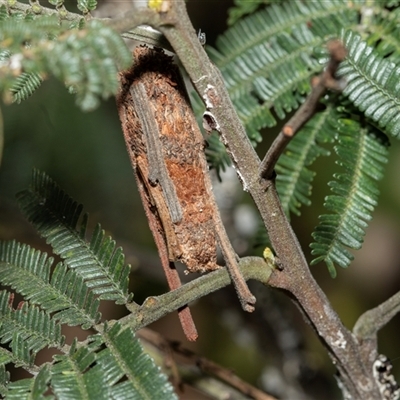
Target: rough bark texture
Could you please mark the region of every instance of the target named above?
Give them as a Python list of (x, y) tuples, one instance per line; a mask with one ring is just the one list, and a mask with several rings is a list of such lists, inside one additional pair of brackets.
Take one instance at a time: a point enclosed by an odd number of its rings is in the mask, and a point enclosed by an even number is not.
[[(147, 215), (152, 222), (151, 227), (161, 254), (167, 247), (169, 261), (182, 261), (190, 272), (204, 272), (216, 269), (216, 235), (214, 225), (214, 203), (207, 171), (207, 166), (203, 150), (204, 140), (189, 106), (183, 83), (177, 67), (172, 62), (172, 58), (164, 54), (161, 50), (140, 47), (135, 50), (135, 66), (122, 76), (122, 89), (118, 99), (118, 105), (126, 142), (141, 192)], [(130, 94), (130, 87), (140, 82), (144, 86), (146, 94), (145, 106), (150, 107), (155, 119), (158, 132), (154, 133), (156, 150), (161, 151), (160, 160), (150, 154), (154, 149), (148, 144), (149, 138), (143, 130)], [(182, 213), (178, 217), (171, 212), (174, 199), (165, 194), (168, 178), (172, 183)], [(168, 175), (166, 179), (154, 178), (151, 171), (156, 167), (151, 162), (164, 163)], [(161, 237), (165, 244), (159, 243)]]

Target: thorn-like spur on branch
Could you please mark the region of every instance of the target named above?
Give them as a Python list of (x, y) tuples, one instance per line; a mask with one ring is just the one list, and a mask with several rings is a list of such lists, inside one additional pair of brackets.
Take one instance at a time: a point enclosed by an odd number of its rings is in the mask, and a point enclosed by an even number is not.
[(359, 339), (366, 340), (377, 340), (377, 332), (392, 319), (396, 314), (400, 312), (400, 292), (397, 293), (378, 306), (365, 312), (365, 313), (360, 316), (355, 325), (353, 331), (354, 335)]
[(346, 57), (346, 50), (343, 44), (339, 40), (335, 40), (328, 43), (328, 49), (330, 53), (330, 59), (326, 68), (322, 74), (312, 80), (312, 91), (294, 115), (285, 125), (269, 149), (262, 162), (260, 168), (260, 178), (267, 180), (272, 178), (275, 166), (280, 156), (283, 152), (290, 141), (303, 125), (308, 122), (317, 111), (319, 101), (327, 89), (340, 89), (338, 82), (335, 78), (336, 71), (340, 63)]
[[(245, 395), (257, 400), (276, 400), (276, 398), (269, 395), (244, 381), (232, 372), (208, 359), (200, 356), (185, 348), (180, 344), (176, 342), (167, 340), (157, 333), (149, 329), (145, 328), (136, 333), (145, 346), (151, 346), (154, 351), (161, 354), (169, 368), (178, 387), (182, 383), (180, 376), (181, 374), (187, 382), (189, 377), (190, 384), (201, 391), (210, 393), (210, 388), (217, 389), (221, 396), (220, 398), (233, 398), (238, 391)], [(199, 369), (202, 374), (212, 377), (206, 380), (198, 378)], [(197, 379), (190, 379), (194, 373)], [(179, 362), (174, 360), (179, 358)]]

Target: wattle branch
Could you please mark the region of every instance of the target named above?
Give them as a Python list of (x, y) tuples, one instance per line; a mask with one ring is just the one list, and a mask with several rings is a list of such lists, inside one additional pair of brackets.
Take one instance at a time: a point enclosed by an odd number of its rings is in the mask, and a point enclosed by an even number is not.
[[(175, 311), (188, 304), (206, 295), (229, 285), (231, 282), (228, 272), (224, 267), (206, 274), (176, 289), (159, 296), (147, 298), (143, 305), (139, 306), (135, 303), (128, 304), (127, 307), (132, 313), (118, 321), (123, 325), (128, 325), (135, 331), (144, 327), (170, 313)], [(239, 262), (239, 266), (245, 280), (255, 279), (266, 285), (275, 267), (272, 260), (265, 260), (259, 257), (244, 257)]]
[[(273, 176), (260, 177), (261, 163), (248, 138), (229, 97), (222, 78), (216, 67), (212, 64), (199, 41), (187, 14), (184, 1), (163, 1), (166, 8), (158, 13), (152, 10), (145, 11), (149, 18), (146, 22), (163, 33), (180, 59), (192, 81), (195, 88), (203, 100), (207, 110), (204, 115), (205, 125), (219, 132), (241, 180), (245, 190), (251, 194), (259, 210), (268, 232), (273, 247), (280, 261), (282, 269), (273, 271), (268, 285), (287, 291), (303, 311), (307, 319), (322, 340), (338, 370), (343, 389), (354, 398), (371, 399), (380, 398), (380, 393), (373, 375), (373, 360), (377, 353), (373, 354), (359, 343), (349, 330), (345, 328), (324, 294), (312, 276), (300, 245), (283, 211), (276, 191)], [(121, 25), (131, 28), (136, 24), (129, 25), (127, 16)]]

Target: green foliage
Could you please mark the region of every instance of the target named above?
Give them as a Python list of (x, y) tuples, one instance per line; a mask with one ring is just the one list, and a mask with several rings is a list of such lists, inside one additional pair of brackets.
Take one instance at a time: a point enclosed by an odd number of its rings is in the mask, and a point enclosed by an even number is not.
[(386, 6), (389, 7), (394, 7), (399, 5), (400, 3), (400, 1), (398, 0), (387, 0), (386, 2)]
[(395, 63), (399, 61), (400, 53), (400, 28), (398, 23), (400, 9), (396, 9), (390, 12), (384, 10), (380, 13), (375, 14), (373, 24), (369, 24), (369, 35), (365, 38), (369, 46), (373, 47), (375, 52), (383, 57), (387, 57), (389, 61), (395, 62)]
[(53, 258), (48, 258), (46, 254), (31, 248), (26, 245), (18, 243), (14, 242), (0, 242), (0, 280), (3, 284), (11, 287), (19, 293), (32, 304), (36, 304), (49, 313), (53, 313), (53, 319), (72, 326), (81, 324), (83, 329), (87, 329), (99, 322), (101, 315), (98, 311), (99, 301), (89, 289), (82, 277), (62, 263), (57, 264), (52, 274)]
[[(51, 74), (66, 84), (77, 95), (77, 104), (85, 111), (91, 110), (97, 107), (100, 100), (115, 94), (118, 88), (117, 74), (119, 69), (128, 67), (132, 61), (130, 53), (120, 36), (111, 29), (94, 19), (82, 25), (78, 18), (73, 21), (60, 20), (60, 15), (47, 16), (30, 13), (24, 14), (20, 12), (9, 13), (3, 4), (0, 8), (0, 40), (3, 44), (1, 54), (7, 54), (7, 58), (3, 55), (0, 71), (0, 88), (6, 95), (10, 89), (13, 95), (13, 100), (19, 102), (29, 97), (39, 85), (41, 79)], [(79, 5), (85, 13), (97, 7), (94, 0), (80, 1)]]
[(312, 120), (307, 123), (289, 144), (285, 152), (280, 158), (276, 166), (277, 177), (276, 182), (283, 208), (288, 216), (290, 212), (300, 216), (300, 209), (301, 205), (311, 205), (310, 196), (312, 188), (312, 182), (316, 173), (307, 168), (319, 157), (323, 155), (327, 156), (331, 153), (320, 145), (329, 142), (333, 142), (336, 131), (334, 127), (338, 115), (334, 107), (328, 106), (325, 110), (316, 114)]
[(4, 397), (7, 391), (7, 387), (9, 383), (10, 377), (10, 373), (6, 371), (4, 363), (3, 364), (0, 360), (0, 396)]
[[(50, 398), (78, 400), (83, 399), (177, 399), (166, 377), (143, 350), (131, 329), (117, 322), (109, 325), (100, 323), (99, 303), (101, 299), (112, 300), (122, 303), (130, 301), (131, 296), (128, 292), (128, 282), (129, 266), (124, 264), (124, 258), (120, 249), (115, 250), (115, 242), (106, 237), (98, 224), (89, 242), (85, 240), (87, 215), (81, 216), (82, 206), (74, 201), (45, 174), (34, 170), (31, 189), (21, 192), (18, 196), (23, 211), (52, 246), (55, 252), (64, 260), (53, 267), (53, 258), (26, 245), (15, 242), (0, 242), (0, 283), (13, 289), (24, 298), (15, 309), (13, 305), (14, 294), (6, 290), (0, 291), (0, 340), (3, 345), (0, 349), (0, 394), (8, 399), (39, 399)], [(76, 338), (70, 347), (64, 345), (64, 338), (61, 334), (61, 324), (80, 325), (83, 329), (94, 328), (99, 332), (80, 343)], [(10, 383), (4, 365), (10, 362), (36, 372), (33, 377)], [(37, 367), (34, 363), (36, 354), (46, 347), (56, 347), (60, 353), (53, 356), (53, 361)]]
[[(335, 151), (338, 164), (346, 170), (335, 174), (335, 181), (330, 183), (334, 194), (326, 198), (325, 206), (329, 213), (320, 217), (321, 222), (314, 233), (313, 253), (316, 257), (313, 263), (325, 261), (332, 275), (336, 274), (335, 265), (348, 266), (353, 257), (347, 248), (359, 249), (378, 196), (377, 182), (383, 174), (383, 165), (387, 158), (385, 145), (381, 143), (382, 132), (398, 138), (400, 134), (400, 88), (399, 83), (400, 46), (399, 11), (397, 1), (378, 2), (354, 1), (350, 5), (346, 0), (315, 2), (286, 1), (270, 2), (261, 0), (253, 2), (237, 0), (231, 12), (231, 22), (236, 21), (217, 41), (216, 49), (209, 49), (209, 54), (220, 68), (229, 92), (250, 139), (254, 145), (262, 139), (262, 129), (276, 124), (276, 119), (287, 119), (287, 114), (295, 110), (311, 90), (310, 79), (320, 72), (330, 57), (325, 47), (328, 40), (341, 37), (349, 53), (336, 74), (344, 86), (343, 96), (329, 94), (323, 101), (325, 109), (314, 116), (292, 140), (278, 162), (276, 168), (277, 176), (276, 183), (285, 213), (300, 215), (301, 205), (311, 205), (311, 194), (315, 173), (310, 168), (317, 157), (330, 154), (326, 145), (336, 139)], [(208, 150), (210, 165), (220, 168), (228, 165), (220, 143), (211, 140)], [(349, 115), (338, 113), (338, 109), (351, 109), (353, 104), (358, 110), (350, 117), (356, 120), (350, 123)], [(345, 157), (344, 146), (351, 146), (353, 152), (360, 152), (358, 158)], [(264, 230), (255, 241), (260, 244), (267, 240)]]
[(48, 385), (50, 380), (50, 365), (44, 365), (43, 367), (35, 377), (28, 379), (22, 379), (15, 382), (10, 383), (8, 387), (7, 395), (7, 399), (15, 400), (30, 399), (40, 400), (43, 399), (51, 399), (55, 397), (51, 396), (51, 397), (45, 395), (48, 389)]
[(54, 393), (55, 398), (76, 400), (81, 399), (159, 399), (172, 400), (177, 398), (166, 378), (148, 355), (144, 353), (141, 346), (129, 328), (122, 329), (121, 325), (117, 323), (110, 329), (106, 327), (103, 333), (88, 338), (84, 347), (75, 340), (68, 353), (54, 356), (54, 362), (43, 366), (35, 377), (21, 380), (8, 385), (7, 399), (39, 399), (44, 398), (43, 394), (49, 389)]
[(348, 55), (345, 61), (341, 65), (338, 74), (346, 79), (347, 85), (344, 92), (356, 106), (368, 117), (376, 123), (389, 134), (395, 137), (400, 137), (400, 70), (396, 64), (374, 53), (374, 49), (361, 40), (360, 36), (348, 30), (343, 38), (344, 43), (348, 51)]
[(334, 175), (335, 180), (328, 183), (334, 194), (327, 196), (324, 206), (332, 213), (319, 216), (320, 222), (313, 234), (315, 242), (311, 244), (312, 254), (318, 256), (312, 261), (312, 265), (325, 260), (332, 277), (336, 276), (335, 264), (344, 268), (348, 266), (353, 258), (352, 254), (344, 247), (357, 249), (361, 247), (368, 221), (372, 218), (371, 214), (377, 204), (378, 191), (377, 182), (383, 177), (384, 169), (383, 165), (387, 162), (387, 142), (382, 138), (382, 134), (372, 126), (353, 119), (348, 116), (340, 119), (337, 124), (338, 134), (338, 143), (334, 148), (339, 158), (337, 164), (342, 167), (341, 172)]
[(63, 191), (46, 175), (34, 170), (31, 188), (18, 194), (19, 203), (21, 208), (38, 231), (53, 248), (54, 252), (62, 257), (69, 268), (74, 269), (75, 273), (84, 279), (86, 284), (100, 299), (113, 300), (120, 304), (128, 303), (131, 297), (128, 293), (128, 286), (130, 266), (124, 264), (124, 256), (121, 248), (115, 249), (115, 242), (110, 237), (106, 237), (104, 232), (99, 224), (95, 227), (89, 246), (85, 239), (88, 218), (86, 213), (80, 222), (82, 206), (74, 201)]
[[(165, 376), (161, 374), (149, 356), (143, 352), (139, 343), (130, 329), (122, 329), (119, 323), (117, 323), (109, 329), (106, 328), (103, 334), (107, 348), (100, 352), (97, 359), (102, 371), (105, 371), (105, 378), (107, 382), (111, 387), (110, 398), (119, 398), (123, 397), (125, 393), (131, 393), (130, 398), (150, 399), (177, 399), (171, 387), (167, 382)], [(124, 381), (122, 379), (125, 375), (128, 379)]]
[(75, 340), (68, 354), (62, 355), (56, 355), (54, 358), (55, 362), (51, 370), (51, 386), (57, 397), (63, 399), (106, 398), (107, 392), (107, 388), (104, 387), (105, 381), (102, 375), (100, 368), (94, 364), (96, 359), (96, 352), (101, 344), (100, 338), (96, 338), (90, 337), (86, 346), (78, 348)]
[(255, 0), (251, 1), (245, 0), (234, 0), (235, 6), (229, 9), (228, 25), (232, 25), (240, 19), (246, 15), (251, 14), (256, 11), (259, 6), (263, 4), (267, 4), (275, 2), (279, 2), (283, 0)]
[(38, 307), (32, 306), (25, 302), (20, 303), (17, 309), (12, 308), (13, 298), (13, 294), (4, 290), (0, 292), (0, 322), (1, 320), (0, 332), (1, 344), (9, 343), (13, 353), (13, 362), (19, 365), (23, 365), (27, 366), (33, 363), (34, 358), (38, 351), (46, 347), (55, 347), (60, 348), (63, 344), (64, 338), (61, 334), (61, 328), (50, 315), (39, 309)]
[(78, 5), (77, 5), (79, 10), (86, 14), (89, 12), (94, 10), (97, 6), (97, 1), (95, 0), (78, 0)]
[(18, 76), (15, 80), (13, 85), (10, 90), (13, 96), (13, 101), (19, 104), (33, 94), (33, 92), (42, 84), (42, 79), (40, 75), (36, 73), (23, 73)]
[(304, 97), (310, 90), (310, 79), (324, 67), (314, 53), (314, 48), (325, 45), (328, 39), (339, 35), (343, 26), (350, 27), (357, 25), (357, 6), (350, 8), (346, 0), (332, 2), (307, 2), (289, 1), (271, 5), (241, 20), (224, 33), (217, 41), (217, 49), (210, 49), (210, 54), (223, 74), (228, 90), (249, 136), (253, 142), (258, 142), (262, 139), (259, 132), (261, 128), (274, 126), (276, 122), (275, 115), (282, 120), (288, 112), (296, 109)]

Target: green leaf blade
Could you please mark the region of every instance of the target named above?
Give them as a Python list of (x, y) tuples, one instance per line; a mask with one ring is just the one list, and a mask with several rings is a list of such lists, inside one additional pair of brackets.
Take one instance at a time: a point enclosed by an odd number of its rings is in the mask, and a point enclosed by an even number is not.
[(276, 116), (282, 120), (289, 112), (297, 108), (311, 89), (310, 79), (324, 68), (319, 59), (315, 54), (313, 49), (324, 46), (327, 40), (339, 36), (343, 26), (352, 27), (358, 25), (358, 7), (350, 8), (347, 2), (342, 0), (333, 2), (284, 2), (270, 5), (239, 21), (217, 39), (217, 48), (209, 51), (221, 71), (233, 102), (245, 127), (250, 140), (254, 143), (261, 142), (260, 129), (276, 125)]
[(21, 365), (31, 365), (37, 352), (45, 347), (53, 347), (60, 348), (64, 342), (64, 338), (61, 334), (61, 328), (49, 315), (35, 307), (31, 306), (27, 303), (21, 303), (17, 309), (12, 309), (13, 294), (6, 291), (0, 291), (0, 318), (2, 322), (0, 329), (1, 344), (10, 343), (13, 352), (14, 362)]
[(387, 142), (377, 130), (369, 125), (363, 126), (360, 122), (353, 119), (343, 117), (339, 120), (338, 129), (338, 143), (335, 150), (340, 159), (336, 162), (342, 167), (342, 172), (334, 175), (335, 180), (328, 184), (334, 194), (327, 196), (324, 206), (334, 214), (320, 215), (320, 222), (312, 234), (314, 241), (311, 245), (313, 255), (317, 257), (312, 261), (312, 265), (316, 264), (321, 261), (325, 261), (332, 277), (336, 276), (335, 264), (346, 269), (354, 257), (346, 248), (358, 249), (362, 246), (366, 228), (372, 217), (372, 213), (376, 205), (379, 193), (377, 182), (383, 177), (384, 165), (387, 161)]
[[(113, 385), (111, 389), (111, 395), (116, 398), (146, 399), (151, 400), (155, 398), (176, 400), (177, 398), (172, 387), (165, 376), (154, 363), (152, 359), (144, 352), (132, 331), (128, 328), (124, 329), (117, 323), (105, 333), (107, 349), (102, 352), (99, 357), (99, 362), (103, 370), (109, 370), (108, 378)], [(119, 383), (118, 382), (124, 374), (127, 378), (127, 381)], [(130, 393), (130, 395), (126, 397), (126, 393)]]
[[(85, 234), (78, 222), (82, 212), (82, 206), (76, 203), (47, 176), (34, 170), (32, 188), (18, 194), (18, 198), (21, 208), (39, 232), (53, 248), (54, 252), (62, 257), (69, 268), (82, 277), (88, 287), (100, 294), (100, 299), (114, 300), (122, 305), (129, 301), (131, 297), (128, 293), (129, 266), (124, 264), (124, 257), (120, 249), (115, 249), (115, 242), (105, 235), (99, 224), (96, 228), (89, 245), (84, 238)], [(83, 224), (86, 229), (87, 219), (83, 218)], [(107, 293), (104, 297), (101, 293)]]
[(337, 114), (332, 107), (328, 107), (323, 111), (315, 115), (313, 119), (302, 128), (289, 144), (285, 152), (279, 159), (276, 168), (277, 175), (276, 182), (278, 193), (280, 197), (283, 208), (286, 214), (292, 213), (296, 215), (300, 215), (300, 207), (303, 205), (311, 205), (310, 196), (312, 188), (312, 182), (316, 173), (309, 170), (309, 166), (320, 156), (328, 156), (330, 152), (321, 145), (334, 141), (335, 132), (333, 125), (333, 120), (337, 119)]
[(86, 329), (99, 322), (101, 315), (98, 311), (99, 301), (88, 294), (89, 289), (81, 277), (77, 276), (74, 271), (68, 271), (67, 267), (62, 263), (57, 264), (50, 279), (50, 273), (53, 262), (53, 258), (48, 258), (46, 254), (35, 250), (28, 246), (14, 242), (0, 242), (0, 280), (4, 285), (8, 285), (22, 295), (33, 304), (37, 304), (49, 313), (54, 313), (53, 318), (61, 323), (66, 323), (71, 326), (84, 325)]
[(363, 41), (359, 35), (351, 31), (347, 31), (342, 35), (344, 43), (348, 50), (348, 54), (345, 60), (340, 66), (337, 75), (346, 80), (347, 84), (343, 92), (352, 101), (356, 107), (377, 124), (389, 134), (395, 137), (399, 137), (400, 131), (400, 86), (398, 83), (400, 80), (400, 68), (395, 63), (381, 57), (378, 51), (369, 46)]

